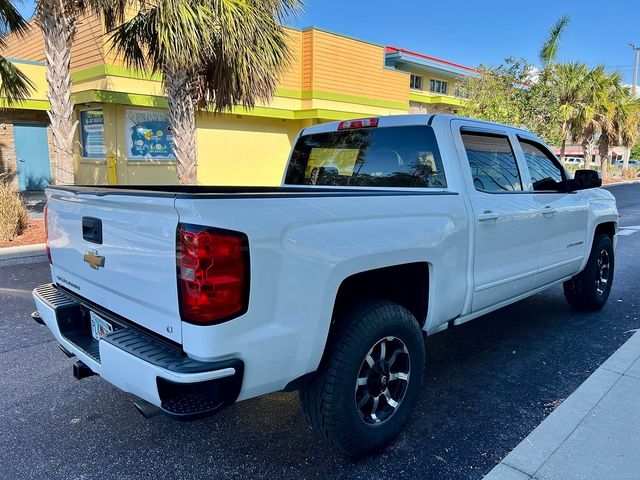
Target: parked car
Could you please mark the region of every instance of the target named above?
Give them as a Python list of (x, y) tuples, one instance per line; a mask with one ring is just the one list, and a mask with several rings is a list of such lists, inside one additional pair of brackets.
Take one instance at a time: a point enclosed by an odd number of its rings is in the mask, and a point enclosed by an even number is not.
[(565, 157), (564, 161), (566, 165), (570, 165), (583, 166), (584, 164), (584, 159), (579, 157)]
[[(640, 160), (632, 159), (631, 158), (628, 162), (628, 167), (635, 168), (640, 168)], [(620, 168), (624, 167), (624, 161), (622, 160), (617, 160), (614, 164), (615, 166)]]
[(601, 188), (597, 171), (579, 170), (572, 179), (547, 146), (531, 132), (503, 125), (438, 114), (381, 117), (323, 124), (303, 129), (297, 137), (281, 187), (135, 186), (56, 186), (48, 188), (47, 229), (52, 282), (34, 289), (35, 319), (48, 327), (64, 352), (78, 359), (73, 368), (77, 379), (94, 374), (144, 400), (136, 405), (148, 414), (150, 404), (175, 417), (187, 419), (205, 417), (232, 403), (273, 392), (299, 390), (302, 409), (312, 429), (340, 451), (353, 456), (375, 451), (392, 441), (405, 426), (420, 395), (425, 367), (424, 336), (444, 331), (561, 283), (567, 300), (576, 310), (594, 311), (606, 304), (612, 284), (618, 215), (613, 195)]

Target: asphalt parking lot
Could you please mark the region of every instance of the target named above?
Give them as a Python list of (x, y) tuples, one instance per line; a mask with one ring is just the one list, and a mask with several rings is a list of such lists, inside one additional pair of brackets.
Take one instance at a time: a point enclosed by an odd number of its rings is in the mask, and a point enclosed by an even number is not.
[[(640, 325), (640, 300), (637, 289), (640, 284), (640, 232), (619, 237), (614, 285), (608, 305), (596, 314), (576, 314), (568, 308), (560, 286), (447, 332), (430, 337), (427, 342), (427, 373), (423, 393), (412, 421), (396, 443), (377, 456), (358, 461), (345, 459), (313, 436), (303, 420), (295, 393), (279, 393), (239, 403), (207, 420), (183, 424), (159, 415), (147, 421), (134, 409), (131, 398), (95, 376), (78, 382), (72, 375), (72, 361), (60, 352), (47, 329), (34, 323), (28, 316), (33, 309), (31, 289), (50, 280), (45, 263), (0, 266), (0, 479), (189, 478), (397, 478), (477, 479), (487, 473), (634, 332)], [(611, 187), (618, 200), (622, 226), (640, 226), (640, 184)]]

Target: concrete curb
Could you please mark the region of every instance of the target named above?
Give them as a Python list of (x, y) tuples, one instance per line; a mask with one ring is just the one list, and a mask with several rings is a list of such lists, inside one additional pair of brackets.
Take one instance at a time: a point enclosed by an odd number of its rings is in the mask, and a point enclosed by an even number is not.
[[(483, 480), (540, 480), (550, 478), (570, 478), (565, 475), (550, 475), (543, 468), (584, 422), (603, 399), (621, 379), (631, 376), (629, 371), (636, 361), (640, 362), (640, 331), (638, 331), (607, 360), (554, 411), (492, 470), (485, 476)], [(588, 460), (580, 458), (573, 459), (579, 463)], [(617, 460), (613, 457), (610, 462), (614, 464)]]
[(10, 247), (6, 247), (0, 248), (0, 262), (19, 259), (30, 259), (36, 257), (41, 257), (46, 256), (45, 243), (38, 244)]

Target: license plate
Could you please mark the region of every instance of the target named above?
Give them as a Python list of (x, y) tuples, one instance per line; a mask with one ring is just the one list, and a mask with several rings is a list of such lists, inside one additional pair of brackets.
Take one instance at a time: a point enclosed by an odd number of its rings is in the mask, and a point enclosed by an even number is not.
[(113, 331), (112, 325), (102, 318), (96, 314), (94, 312), (90, 311), (91, 330), (93, 338), (98, 341), (105, 335)]

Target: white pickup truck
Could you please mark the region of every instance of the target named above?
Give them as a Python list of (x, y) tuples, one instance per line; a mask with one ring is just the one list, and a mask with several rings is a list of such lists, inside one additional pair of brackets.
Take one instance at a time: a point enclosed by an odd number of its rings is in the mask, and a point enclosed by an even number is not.
[(425, 363), (424, 338), (561, 283), (568, 302), (578, 310), (597, 310), (607, 302), (613, 277), (618, 215), (615, 202), (594, 171), (579, 170), (573, 179), (546, 146), (530, 132), (506, 126), (445, 115), (407, 115), (336, 122), (305, 128), (298, 136), (280, 188), (243, 188), (192, 186), (49, 187), (46, 215), (52, 282), (34, 289), (35, 320), (47, 325), (65, 353), (78, 359), (73, 369), (77, 378), (97, 374), (117, 387), (180, 419), (205, 417), (234, 402), (278, 391), (299, 390), (304, 413), (313, 429), (346, 455), (362, 455), (387, 445), (403, 429), (422, 390)]

